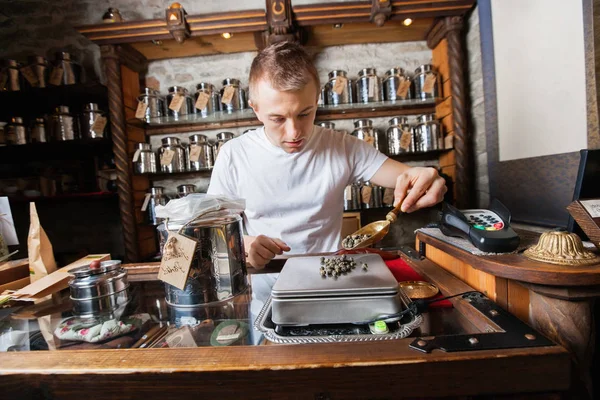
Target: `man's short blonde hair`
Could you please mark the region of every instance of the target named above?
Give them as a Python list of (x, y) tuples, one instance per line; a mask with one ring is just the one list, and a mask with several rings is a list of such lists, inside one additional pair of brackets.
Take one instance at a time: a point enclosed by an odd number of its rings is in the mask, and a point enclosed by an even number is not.
[(253, 60), (250, 71), (249, 78), (250, 100), (256, 99), (257, 91), (257, 83), (261, 80), (267, 80), (273, 88), (279, 91), (291, 91), (300, 90), (312, 81), (316, 86), (318, 92), (320, 87), (320, 83), (317, 70), (313, 63), (311, 58), (304, 48), (298, 44), (290, 42), (278, 42), (267, 47), (260, 52)]

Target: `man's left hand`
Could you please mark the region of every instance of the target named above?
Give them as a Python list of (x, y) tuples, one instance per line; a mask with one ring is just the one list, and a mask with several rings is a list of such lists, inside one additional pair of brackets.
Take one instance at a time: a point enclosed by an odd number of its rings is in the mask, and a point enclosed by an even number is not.
[(442, 201), (447, 190), (444, 179), (440, 177), (436, 169), (428, 167), (412, 167), (397, 177), (394, 193), (394, 206), (402, 202), (401, 211), (409, 213), (425, 207), (430, 207)]

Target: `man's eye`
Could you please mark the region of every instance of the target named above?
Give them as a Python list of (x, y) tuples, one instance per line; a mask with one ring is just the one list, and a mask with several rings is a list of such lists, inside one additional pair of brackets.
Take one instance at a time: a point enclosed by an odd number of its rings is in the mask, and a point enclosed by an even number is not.
[(299, 114), (298, 117), (301, 118), (306, 117), (310, 114), (308, 113), (304, 113), (306, 114)]
[(283, 118), (282, 118), (272, 118), (271, 121), (279, 124), (285, 121), (284, 120)]

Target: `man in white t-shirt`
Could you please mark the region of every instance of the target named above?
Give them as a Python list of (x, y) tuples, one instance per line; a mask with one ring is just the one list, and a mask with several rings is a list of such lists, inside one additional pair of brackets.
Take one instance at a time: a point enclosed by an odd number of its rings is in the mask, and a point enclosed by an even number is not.
[(390, 159), (367, 143), (350, 135), (314, 126), (320, 87), (318, 74), (309, 56), (300, 45), (285, 42), (272, 45), (260, 52), (252, 63), (249, 80), (250, 92), (250, 105), (264, 126), (229, 141), (220, 148), (213, 172), (208, 192), (246, 199), (244, 223), (248, 235), (244, 238), (249, 263), (259, 269), (277, 255), (287, 252), (294, 254), (333, 252), (340, 248), (343, 211), (344, 189), (348, 185), (361, 179), (383, 187), (394, 188), (395, 205), (402, 201), (402, 211), (411, 212), (424, 207), (432, 206), (441, 201), (446, 191), (445, 182), (433, 168), (410, 167)]

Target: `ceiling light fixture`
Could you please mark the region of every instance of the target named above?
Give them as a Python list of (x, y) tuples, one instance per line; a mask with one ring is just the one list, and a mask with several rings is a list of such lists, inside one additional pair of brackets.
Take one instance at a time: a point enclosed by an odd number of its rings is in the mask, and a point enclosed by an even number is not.
[(406, 18), (405, 20), (404, 18), (403, 25), (407, 26), (410, 26), (413, 22), (414, 21), (410, 18)]
[(222, 33), (221, 36), (226, 39), (230, 39), (233, 35), (232, 33), (226, 32), (224, 33)]

